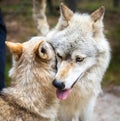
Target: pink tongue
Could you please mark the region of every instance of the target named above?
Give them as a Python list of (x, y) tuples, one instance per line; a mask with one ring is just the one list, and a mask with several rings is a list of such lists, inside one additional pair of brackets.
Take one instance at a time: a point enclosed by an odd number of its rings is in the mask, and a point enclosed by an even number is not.
[(66, 89), (68, 90), (57, 90), (56, 93), (58, 98), (62, 100), (68, 99), (67, 98), (72, 90), (70, 89)]

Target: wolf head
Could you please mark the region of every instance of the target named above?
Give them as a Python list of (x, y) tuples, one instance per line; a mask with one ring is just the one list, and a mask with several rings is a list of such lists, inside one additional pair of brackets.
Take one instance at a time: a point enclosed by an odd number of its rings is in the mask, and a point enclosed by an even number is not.
[[(25, 67), (27, 72), (28, 71), (30, 71), (30, 69), (32, 74), (32, 70), (38, 69), (39, 69), (38, 67), (42, 68), (47, 71), (49, 72), (51, 71), (55, 72), (56, 61), (55, 60), (55, 54), (53, 49), (51, 45), (47, 42), (46, 42), (44, 37), (32, 37), (31, 40), (28, 41), (23, 43), (17, 43), (6, 41), (6, 44), (11, 52), (13, 56), (13, 67), (11, 69), (10, 73), (10, 77), (15, 80), (14, 77), (17, 78), (15, 73), (19, 71), (22, 77), (22, 72), (23, 74), (25, 73), (24, 71)], [(19, 73), (16, 74), (19, 75)], [(28, 66), (28, 70), (27, 69)]]
[(51, 45), (47, 42), (46, 42), (44, 37), (32, 37), (29, 41), (22, 43), (15, 43), (6, 41), (6, 44), (11, 52), (13, 56), (13, 64), (11, 69), (9, 73), (9, 76), (13, 79), (12, 83), (10, 87), (4, 89), (3, 92), (6, 95), (11, 95), (16, 103), (22, 107), (26, 108), (32, 112), (35, 112), (43, 117), (48, 117), (46, 118), (55, 117), (56, 113), (55, 106), (56, 108), (57, 103), (55, 94), (55, 90), (52, 85), (52, 81), (54, 78), (56, 71), (56, 59), (54, 51)]
[[(82, 82), (82, 80), (87, 81), (89, 80), (96, 81), (100, 82), (105, 71), (108, 65), (110, 57), (109, 50), (109, 45), (104, 36), (103, 31), (103, 18), (105, 10), (103, 6), (101, 7), (91, 14), (82, 14), (74, 13), (62, 3), (61, 6), (61, 15), (59, 19), (58, 23), (54, 30), (46, 36), (50, 39), (49, 40), (55, 49), (57, 57), (58, 63), (57, 65), (58, 69), (57, 73), (53, 82), (53, 84), (57, 89), (57, 94), (58, 98), (62, 99), (66, 99), (70, 93), (72, 88), (78, 83)], [(83, 79), (84, 77), (88, 78), (87, 80)], [(91, 73), (91, 75), (88, 74)], [(86, 76), (89, 75), (89, 77)]]

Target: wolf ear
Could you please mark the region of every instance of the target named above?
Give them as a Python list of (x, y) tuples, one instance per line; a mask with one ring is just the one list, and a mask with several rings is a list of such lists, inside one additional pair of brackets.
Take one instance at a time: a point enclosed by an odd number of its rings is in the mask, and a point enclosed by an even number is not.
[(22, 54), (23, 48), (22, 44), (18, 43), (15, 43), (7, 41), (5, 43), (9, 49), (10, 51), (13, 55), (16, 61), (20, 58), (21, 54)]
[(99, 8), (91, 14), (91, 18), (93, 22), (93, 26), (92, 24), (93, 30), (93, 36), (95, 37), (100, 35), (103, 31), (103, 19), (105, 11), (105, 7), (103, 6), (102, 6)]
[(44, 41), (42, 41), (35, 47), (35, 51), (36, 53), (41, 59), (46, 60), (50, 60), (51, 56), (51, 49), (48, 43)]
[(69, 22), (71, 19), (73, 15), (74, 14), (72, 10), (70, 10), (67, 6), (62, 3), (61, 2), (60, 9), (60, 17), (58, 23), (56, 27), (58, 30), (61, 30), (68, 26)]
[(69, 20), (71, 19), (73, 15), (73, 11), (69, 9), (66, 5), (63, 4), (65, 3), (61, 3), (60, 7), (61, 15), (62, 18), (67, 21), (71, 21)]
[(102, 6), (99, 8), (91, 14), (91, 17), (94, 22), (96, 22), (103, 19), (105, 11), (105, 7), (103, 6)]

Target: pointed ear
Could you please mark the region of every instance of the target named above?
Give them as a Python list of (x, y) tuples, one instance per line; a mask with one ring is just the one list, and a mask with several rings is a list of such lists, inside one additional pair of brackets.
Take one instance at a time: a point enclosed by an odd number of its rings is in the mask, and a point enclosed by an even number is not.
[(93, 26), (93, 36), (96, 37), (101, 36), (101, 33), (103, 33), (103, 25), (104, 27), (103, 23), (103, 19), (105, 11), (105, 7), (103, 6), (102, 6), (99, 8), (91, 14), (91, 16), (93, 23), (92, 28)]
[(45, 61), (46, 60), (47, 61), (51, 59), (52, 55), (53, 51), (52, 53), (53, 50), (51, 46), (45, 41), (41, 41), (41, 42), (37, 44), (34, 50), (34, 51), (39, 57), (40, 58)]
[(102, 6), (99, 8), (91, 14), (91, 17), (94, 22), (96, 22), (103, 19), (105, 11), (105, 7), (103, 6)]
[(60, 9), (60, 17), (58, 22), (56, 26), (57, 31), (58, 30), (62, 30), (68, 26), (69, 22), (71, 19), (73, 15), (74, 14), (72, 10), (71, 10), (66, 6), (62, 3), (61, 2)]
[(20, 58), (21, 54), (22, 54), (23, 48), (22, 44), (18, 43), (15, 43), (7, 41), (5, 42), (10, 51), (13, 55), (16, 61)]
[(63, 4), (65, 3), (61, 3), (60, 7), (61, 13), (62, 18), (67, 21), (71, 21), (69, 20), (71, 19), (73, 15), (73, 11), (69, 9), (66, 5)]

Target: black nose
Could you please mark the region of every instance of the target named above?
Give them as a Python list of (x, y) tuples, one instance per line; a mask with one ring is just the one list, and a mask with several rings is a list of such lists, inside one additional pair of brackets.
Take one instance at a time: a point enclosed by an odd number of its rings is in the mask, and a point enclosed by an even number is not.
[(57, 89), (61, 90), (65, 88), (65, 84), (63, 82), (59, 82), (55, 79), (54, 81), (53, 79), (53, 84)]

